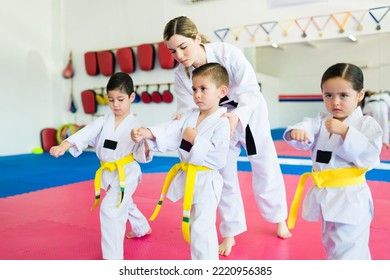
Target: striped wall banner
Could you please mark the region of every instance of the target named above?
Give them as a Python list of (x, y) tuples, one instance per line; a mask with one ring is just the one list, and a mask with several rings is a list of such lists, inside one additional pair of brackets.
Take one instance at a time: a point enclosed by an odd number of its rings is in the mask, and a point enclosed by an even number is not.
[(323, 101), (322, 96), (321, 94), (289, 94), (287, 95), (279, 95), (279, 102), (321, 102)]

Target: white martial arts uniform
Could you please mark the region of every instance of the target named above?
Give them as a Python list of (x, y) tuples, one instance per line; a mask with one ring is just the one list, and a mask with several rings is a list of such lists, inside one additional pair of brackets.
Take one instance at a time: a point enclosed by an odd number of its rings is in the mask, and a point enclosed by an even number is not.
[[(150, 162), (152, 155), (151, 153), (147, 159), (145, 156), (145, 150), (143, 142), (137, 144), (132, 141), (130, 135), (131, 129), (140, 127), (140, 124), (132, 114), (128, 115), (115, 129), (115, 117), (114, 113), (109, 113), (104, 116), (98, 118), (65, 140), (75, 145), (68, 150), (75, 157), (79, 156), (85, 148), (89, 146), (94, 147), (98, 158), (102, 162), (113, 162), (132, 154), (135, 160), (124, 166), (126, 177), (124, 197), (119, 208), (118, 205), (120, 198), (120, 187), (117, 169), (112, 172), (104, 169), (102, 173), (101, 187), (106, 193), (100, 207), (100, 219), (102, 239), (102, 249), (103, 259), (124, 259), (124, 253), (123, 246), (126, 227), (126, 221), (129, 220), (133, 232), (139, 237), (145, 235), (150, 229), (148, 221), (138, 209), (132, 198), (134, 192), (141, 179), (141, 168), (137, 161), (142, 162)], [(114, 142), (114, 146), (106, 145), (110, 140)], [(93, 196), (93, 190), (91, 190), (91, 199)]]
[[(328, 259), (370, 259), (369, 240), (370, 225), (373, 215), (373, 203), (369, 186), (365, 182), (357, 185), (338, 188), (321, 188), (313, 187), (308, 190), (303, 203), (302, 216), (306, 221), (317, 221), (321, 216), (322, 226), (322, 240)], [(354, 111), (344, 122), (349, 128), (344, 141), (339, 134), (329, 135), (324, 123), (327, 118), (332, 118), (330, 114), (320, 113), (316, 118), (305, 118), (303, 122), (288, 127), (284, 134), (284, 139), (292, 146), (298, 149), (306, 150), (310, 149), (313, 166), (313, 170), (318, 171), (333, 169), (354, 167), (371, 169), (378, 165), (380, 161), (379, 156), (381, 149), (382, 130), (376, 121), (371, 116), (363, 116), (361, 108), (357, 107)], [(291, 139), (290, 133), (292, 129), (301, 129), (307, 131), (309, 140), (307, 144)]]
[[(230, 143), (228, 163), (221, 171), (224, 181), (224, 185), (219, 209), (221, 218), (220, 230), (222, 237), (231, 237), (241, 233), (247, 229), (237, 170), (237, 160), (243, 146), (246, 150), (252, 169), (252, 183), (256, 202), (263, 217), (270, 222), (277, 223), (285, 220), (287, 216), (287, 208), (285, 187), (281, 171), (271, 133), (266, 102), (260, 91), (255, 72), (241, 50), (230, 44), (217, 42), (204, 45), (208, 62), (218, 62), (228, 70), (230, 82), (226, 100), (220, 103), (229, 111), (236, 114), (239, 118), (239, 122)], [(190, 108), (195, 106), (192, 96), (192, 80), (187, 77), (184, 65), (179, 65), (175, 73), (174, 91), (177, 97), (178, 114)], [(189, 71), (191, 74), (194, 68), (190, 67)]]
[[(185, 162), (199, 166), (203, 166), (213, 169), (205, 171), (197, 171), (191, 211), (190, 214), (190, 236), (191, 258), (194, 260), (218, 260), (218, 240), (216, 228), (216, 214), (217, 208), (221, 195), (223, 183), (222, 177), (218, 170), (226, 165), (229, 146), (229, 122), (227, 118), (221, 118), (221, 115), (226, 112), (226, 108), (220, 108), (203, 120), (197, 127), (197, 135), (192, 146), (187, 142), (182, 139), (183, 130), (188, 127), (195, 127), (199, 116), (199, 109), (194, 109), (183, 115), (179, 120), (175, 120), (156, 126), (149, 128), (155, 137), (155, 140), (147, 140), (150, 149), (154, 151), (164, 152), (177, 150), (181, 162)], [(185, 172), (179, 171), (171, 183), (167, 196), (171, 201), (175, 202), (182, 198), (184, 194), (184, 188), (187, 176)]]
[(390, 95), (388, 91), (383, 93), (376, 93), (366, 97), (365, 100), (365, 104), (363, 110), (363, 114), (372, 116), (373, 118), (377, 120), (383, 131), (383, 143), (389, 144), (389, 127), (390, 105)]

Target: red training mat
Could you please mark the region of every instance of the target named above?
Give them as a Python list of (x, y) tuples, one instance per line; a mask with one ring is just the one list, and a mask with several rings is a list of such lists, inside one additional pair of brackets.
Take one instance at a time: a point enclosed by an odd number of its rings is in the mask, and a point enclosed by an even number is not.
[[(93, 180), (89, 180), (8, 197), (0, 199), (0, 235), (2, 239), (0, 254), (0, 260), (40, 260), (31, 266), (39, 264), (44, 260), (102, 260), (99, 210), (90, 211), (91, 191), (93, 187)], [(320, 238), (321, 223), (305, 222), (299, 215), (293, 238), (282, 241), (275, 236), (275, 226), (261, 218), (253, 196), (252, 188), (243, 188), (242, 193), (247, 219), (248, 228), (253, 229), (238, 237), (240, 246), (235, 246), (229, 256), (220, 256), (221, 260), (228, 261), (240, 260), (244, 261), (261, 259), (270, 260), (322, 260), (326, 258)], [(141, 238), (124, 240), (124, 260), (190, 260), (190, 246), (183, 241), (180, 224), (182, 217), (182, 204), (165, 201), (159, 215), (152, 224), (152, 234)], [(390, 240), (388, 236), (390, 229), (388, 217), (390, 210), (390, 183), (370, 180), (369, 184), (375, 204), (375, 217), (372, 222), (370, 236), (370, 248), (373, 260), (390, 260)], [(167, 173), (145, 173), (139, 186), (132, 197), (142, 214), (152, 213), (160, 196), (161, 186), (164, 182)], [(285, 175), (287, 201), (292, 201), (299, 176), (295, 175)], [(238, 172), (238, 178), (242, 185), (252, 185), (252, 172)], [(62, 167), (54, 165), (50, 168), (41, 168), (43, 178), (52, 168), (57, 169)], [(39, 277), (39, 270), (35, 269), (29, 274), (35, 276)], [(80, 165), (80, 171), (84, 170), (81, 162), (77, 158), (74, 164)], [(126, 230), (132, 230), (128, 222)], [(23, 168), (32, 168), (38, 164), (32, 165)], [(76, 177), (74, 173), (66, 175)], [(33, 184), (37, 182), (26, 182)]]

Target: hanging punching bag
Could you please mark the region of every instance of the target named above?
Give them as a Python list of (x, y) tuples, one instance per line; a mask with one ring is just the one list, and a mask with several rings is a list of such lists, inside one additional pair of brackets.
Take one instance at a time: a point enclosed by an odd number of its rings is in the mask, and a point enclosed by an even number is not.
[(68, 63), (64, 70), (63, 69), (63, 73), (62, 73), (64, 78), (68, 79), (73, 77), (74, 75), (74, 71), (72, 63), (72, 51), (70, 51), (69, 56)]

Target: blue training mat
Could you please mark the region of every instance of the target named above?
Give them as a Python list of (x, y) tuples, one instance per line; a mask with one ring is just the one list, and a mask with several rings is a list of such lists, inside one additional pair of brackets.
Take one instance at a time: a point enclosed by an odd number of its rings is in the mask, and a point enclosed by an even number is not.
[[(0, 157), (0, 168), (1, 172), (0, 181), (0, 198), (34, 191), (47, 188), (60, 186), (68, 184), (80, 182), (93, 179), (96, 171), (100, 166), (99, 160), (96, 156), (95, 152), (89, 151), (84, 151), (78, 158), (74, 158), (70, 153), (66, 153), (61, 157), (57, 158), (53, 158), (50, 154), (46, 152), (42, 154), (26, 154)], [(176, 163), (179, 162), (178, 158), (170, 157), (155, 157), (151, 163), (144, 164), (140, 164), (143, 173), (166, 172)]]

